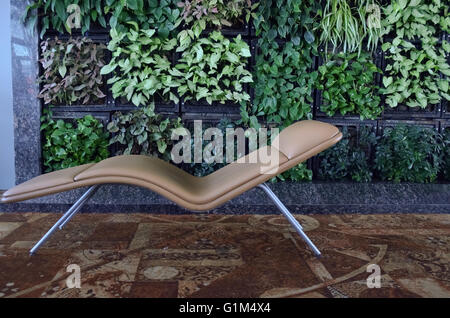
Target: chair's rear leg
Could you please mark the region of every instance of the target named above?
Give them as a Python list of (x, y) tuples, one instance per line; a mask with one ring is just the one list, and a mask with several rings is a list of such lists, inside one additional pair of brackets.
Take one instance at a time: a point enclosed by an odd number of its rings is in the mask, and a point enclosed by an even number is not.
[(269, 197), (275, 204), (282, 213), (288, 220), (302, 238), (311, 249), (316, 257), (320, 257), (321, 253), (318, 249), (314, 244), (304, 232), (302, 227), (292, 214), (289, 211), (285, 206), (273, 192), (266, 184), (260, 184), (258, 187), (262, 189)]
[(61, 229), (81, 208), (95, 193), (101, 185), (94, 185), (89, 188), (71, 207), (52, 227), (35, 245), (30, 251), (30, 254), (33, 255), (45, 242), (58, 228)]

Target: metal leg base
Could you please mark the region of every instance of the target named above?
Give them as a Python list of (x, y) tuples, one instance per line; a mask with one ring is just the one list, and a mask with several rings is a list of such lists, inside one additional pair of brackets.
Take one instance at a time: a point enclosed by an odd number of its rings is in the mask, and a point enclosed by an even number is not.
[[(30, 251), (31, 256), (36, 253), (36, 252), (48, 239), (57, 229), (62, 229), (91, 197), (93, 196), (100, 186), (101, 185), (94, 185), (89, 188), (78, 200), (52, 227), (35, 245)], [(258, 187), (262, 189), (265, 192), (291, 224), (317, 257), (321, 257), (321, 253), (318, 249), (314, 244), (304, 232), (302, 227), (299, 223), (279, 199), (266, 184), (260, 184)]]
[(88, 200), (93, 196), (100, 186), (101, 185), (94, 185), (89, 188), (78, 200), (52, 227), (35, 245), (30, 251), (30, 255), (36, 254), (36, 252), (46, 241), (58, 228), (62, 229), (65, 224), (69, 222), (71, 218), (75, 215)]
[(302, 238), (314, 253), (316, 257), (321, 258), (321, 253), (318, 249), (314, 244), (304, 232), (302, 227), (292, 214), (289, 211), (285, 206), (273, 192), (266, 184), (260, 184), (258, 187), (264, 191), (275, 204), (281, 212), (288, 220)]

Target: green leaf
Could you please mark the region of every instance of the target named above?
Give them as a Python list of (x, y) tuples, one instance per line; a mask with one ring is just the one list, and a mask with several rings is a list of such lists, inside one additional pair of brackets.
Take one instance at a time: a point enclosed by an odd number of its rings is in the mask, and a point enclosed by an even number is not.
[(249, 83), (253, 82), (252, 76), (248, 75), (249, 76), (245, 76), (240, 79), (240, 82), (243, 83)]
[(239, 61), (239, 57), (235, 54), (229, 51), (226, 51), (225, 54), (227, 58), (228, 61), (232, 63), (238, 63)]
[(114, 15), (113, 14), (110, 18), (110, 19), (109, 23), (111, 28), (114, 30), (117, 26), (118, 20), (116, 16)]
[(64, 78), (67, 72), (67, 67), (64, 65), (60, 65), (62, 66), (59, 66), (58, 70), (60, 75)]
[(180, 128), (172, 129), (172, 134), (174, 134), (178, 136), (185, 136), (189, 134), (186, 128), (182, 127), (178, 127)]
[(398, 0), (399, 5), (399, 9), (401, 10), (405, 9), (406, 6), (408, 2), (408, 0)]
[(270, 29), (267, 35), (268, 41), (272, 41), (275, 40), (275, 39), (277, 35), (277, 31), (275, 29), (271, 29), (271, 31)]
[(304, 33), (304, 37), (306, 41), (308, 44), (312, 44), (315, 40), (315, 38), (313, 34), (309, 31), (307, 31)]
[(102, 67), (100, 74), (102, 75), (106, 75), (114, 71), (118, 65), (116, 64), (109, 64)]
[(165, 141), (161, 139), (157, 141), (158, 150), (160, 153), (164, 153), (166, 151), (167, 147), (167, 145)]
[(390, 86), (392, 84), (393, 80), (393, 78), (391, 77), (385, 77), (387, 76), (383, 77), (383, 85), (386, 87)]
[(132, 98), (132, 102), (135, 106), (139, 106), (141, 103), (141, 99), (142, 95), (138, 94), (134, 94)]
[(438, 85), (441, 91), (444, 92), (448, 92), (449, 86), (448, 80), (440, 80), (438, 83)]
[(244, 57), (251, 57), (251, 55), (250, 51), (248, 47), (243, 47), (242, 49), (241, 47), (240, 55)]

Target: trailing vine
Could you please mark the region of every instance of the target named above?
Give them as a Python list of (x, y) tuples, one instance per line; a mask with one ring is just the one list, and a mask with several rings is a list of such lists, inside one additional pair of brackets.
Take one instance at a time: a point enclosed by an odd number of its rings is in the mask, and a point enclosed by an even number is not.
[(180, 72), (176, 70), (171, 60), (172, 54), (177, 44), (177, 39), (160, 39), (155, 29), (139, 30), (139, 29), (122, 32), (112, 28), (111, 33), (111, 40), (107, 48), (112, 52), (112, 58), (109, 64), (102, 68), (101, 73), (104, 75), (112, 73), (113, 77), (108, 80), (108, 84), (112, 84), (112, 92), (114, 98), (122, 97), (132, 102), (135, 106), (146, 105), (155, 100), (154, 95), (158, 96), (163, 100), (170, 100), (176, 103), (179, 101), (178, 97), (175, 93), (175, 89), (181, 85)]
[(253, 104), (250, 109), (242, 107), (241, 114), (244, 122), (252, 126), (258, 126), (259, 118), (265, 116), (268, 122), (274, 122), (283, 126), (287, 126), (294, 121), (306, 118), (312, 118), (311, 108), (313, 99), (313, 91), (318, 72), (312, 70), (314, 59), (318, 54), (317, 50), (318, 44), (317, 37), (314, 31), (318, 25), (316, 17), (320, 7), (319, 3), (311, 0), (301, 2), (297, 1), (283, 0), (274, 1), (270, 0), (261, 0), (254, 20), (256, 35), (260, 37), (258, 41), (258, 48), (254, 73), (255, 82), (254, 86), (255, 94)]
[[(187, 47), (181, 46), (176, 50), (183, 52), (181, 57), (175, 67), (178, 73), (181, 84), (178, 88), (178, 93), (180, 97), (184, 97), (184, 101), (205, 99), (207, 103), (211, 104), (215, 102), (221, 103), (230, 102), (246, 104), (250, 100), (250, 96), (245, 90), (243, 84), (253, 82), (252, 74), (247, 69), (247, 64), (248, 60), (251, 56), (250, 48), (246, 42), (242, 40), (240, 34), (231, 40), (225, 37), (218, 31), (212, 31), (208, 37), (203, 37), (196, 39)], [(180, 33), (178, 38), (180, 43), (183, 43), (189, 35)]]

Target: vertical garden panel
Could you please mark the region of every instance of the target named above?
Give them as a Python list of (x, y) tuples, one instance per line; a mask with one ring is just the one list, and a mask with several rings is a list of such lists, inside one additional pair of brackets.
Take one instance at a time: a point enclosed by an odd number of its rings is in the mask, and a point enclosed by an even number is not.
[[(284, 29), (285, 25), (277, 26), (277, 15), (271, 19), (271, 30), (257, 36), (252, 17), (249, 23), (245, 22), (219, 28), (224, 36), (229, 39), (239, 36), (249, 45), (251, 54), (245, 69), (251, 72), (255, 81), (257, 55), (263, 53), (257, 42), (264, 36), (266, 42), (283, 44), (292, 43), (294, 48), (288, 54), (301, 52), (301, 67), (307, 65), (306, 70), (297, 71), (295, 79), (287, 81), (289, 85), (284, 104), (278, 100), (274, 100), (276, 115), (282, 112), (295, 113), (292, 117), (286, 116), (279, 120), (278, 126), (286, 125), (293, 121), (309, 118), (331, 123), (342, 129), (346, 127), (350, 135), (352, 145), (358, 145), (361, 126), (372, 127), (380, 138), (385, 127), (394, 127), (402, 124), (423, 126), (432, 129), (438, 129), (442, 132), (450, 130), (450, 105), (444, 98), (440, 104), (430, 104), (423, 108), (411, 107), (401, 104), (392, 109), (386, 104), (384, 95), (379, 93), (384, 111), (374, 120), (360, 120), (360, 114), (356, 112), (329, 116), (320, 109), (324, 105), (322, 93), (315, 85), (309, 95), (311, 73), (318, 72), (319, 66), (324, 65), (323, 56), (317, 56), (316, 48), (312, 49), (312, 45), (319, 45), (320, 31), (315, 23), (310, 23), (291, 12), (297, 19), (290, 30), (296, 30), (297, 34), (292, 34)], [(37, 26), (32, 32), (25, 32), (22, 16), (26, 6), (30, 1), (11, 1), (12, 8), (13, 80), (15, 125), (16, 182), (23, 182), (43, 172), (40, 125), (41, 112), (49, 107), (36, 97), (40, 90), (35, 79), (43, 73), (38, 64), (40, 43), (39, 34), (43, 26), (42, 11)], [(241, 120), (241, 104), (227, 100), (224, 105), (217, 102), (208, 103), (205, 98), (186, 100), (181, 97), (179, 102), (164, 102), (159, 96), (155, 101), (155, 111), (171, 118), (181, 117), (186, 127), (192, 126), (193, 121), (201, 119), (208, 125), (217, 125), (222, 119)], [(103, 102), (84, 105), (77, 103), (70, 105), (61, 104), (53, 107), (53, 118), (69, 121), (90, 114), (99, 119), (105, 127), (113, 119), (117, 110), (126, 113), (138, 109), (133, 103), (121, 98), (113, 98), (112, 85), (106, 85), (105, 92), (107, 96)], [(125, 195), (124, 202), (130, 206), (140, 202), (149, 206), (155, 202), (167, 208), (174, 210), (172, 206), (143, 190), (135, 190), (124, 187), (107, 187), (103, 192), (99, 192), (99, 204), (110, 205), (112, 200)], [(243, 84), (244, 90), (250, 97), (248, 108), (262, 106), (265, 98), (279, 92), (283, 86), (273, 82), (284, 76), (283, 72), (279, 72), (270, 82), (261, 81), (262, 85), (277, 87), (278, 90), (264, 95), (261, 101), (255, 103), (255, 85), (247, 82)], [(109, 25), (103, 27), (98, 23), (92, 23), (84, 36), (98, 43), (108, 44), (111, 40)], [(389, 63), (386, 52), (382, 52), (380, 43), (373, 54), (373, 63), (386, 73), (386, 68)], [(272, 110), (269, 104), (263, 111), (259, 110), (248, 115), (256, 117), (256, 121), (244, 121), (244, 126), (256, 123), (267, 124), (268, 112)], [(48, 201), (43, 198), (34, 202), (70, 203), (76, 198), (76, 194), (63, 194)], [(50, 28), (42, 40), (55, 37), (67, 41), (71, 35)], [(321, 158), (316, 157), (308, 161), (307, 167), (313, 169), (314, 180), (319, 178), (317, 174)], [(192, 26), (180, 24), (169, 36), (173, 37)], [(383, 74), (374, 74), (373, 85), (383, 87)], [(182, 52), (173, 52), (170, 59), (173, 64), (179, 63)], [(271, 1), (273, 6), (287, 7), (289, 1), (280, 1)], [(296, 88), (306, 87), (308, 93), (290, 94)], [(295, 80), (306, 74), (306, 85), (299, 85)], [(212, 29), (210, 25), (202, 33), (202, 38), (211, 35)], [(302, 12), (319, 2), (302, 1), (301, 6), (308, 2), (308, 8), (302, 8)], [(116, 144), (110, 147), (111, 156), (121, 147)], [(441, 41), (450, 40), (448, 35), (440, 31)], [(106, 65), (112, 60), (112, 53), (107, 50)], [(257, 199), (246, 205), (247, 209), (260, 199), (257, 195), (252, 197)], [(81, 31), (73, 30), (72, 36), (82, 36)], [(373, 149), (368, 149), (368, 158), (373, 159)], [(385, 41), (393, 41), (391, 34), (385, 37)], [(113, 74), (106, 74), (105, 81), (111, 78)], [(382, 0), (382, 5), (392, 2)], [(286, 54), (282, 59), (281, 65), (285, 62)], [(286, 103), (289, 97), (294, 102)], [(321, 1), (322, 10), (325, 1)], [(311, 13), (312, 17), (319, 16)], [(238, 212), (244, 211), (239, 207)], [(274, 125), (273, 120), (269, 125)]]
[[(384, 106), (382, 117), (388, 119), (427, 119), (440, 118), (442, 114), (443, 108), (442, 106), (446, 104), (446, 100), (444, 99), (438, 104), (428, 104), (425, 108), (415, 107), (409, 107), (409, 106), (400, 104), (396, 108), (392, 108), (385, 103), (386, 99), (385, 95), (381, 94), (381, 101)], [(386, 67), (389, 63), (386, 59), (386, 53), (382, 53), (381, 64), (381, 69), (385, 72)], [(384, 85), (383, 84), (383, 75), (380, 76), (380, 86)]]

